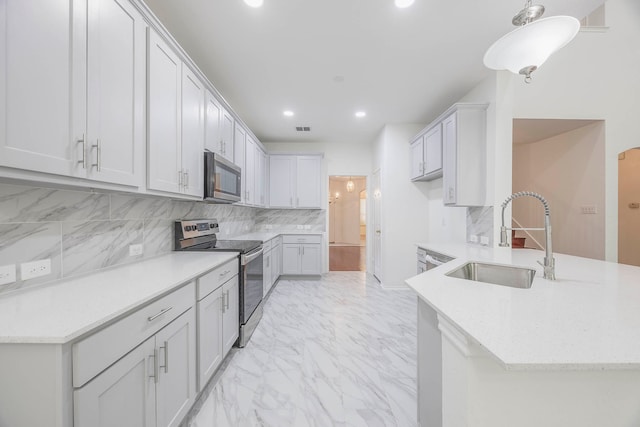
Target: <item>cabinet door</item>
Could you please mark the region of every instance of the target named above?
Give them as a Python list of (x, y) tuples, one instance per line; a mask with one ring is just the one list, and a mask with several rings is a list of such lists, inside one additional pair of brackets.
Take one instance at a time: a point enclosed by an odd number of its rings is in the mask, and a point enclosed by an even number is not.
[(156, 389), (157, 427), (170, 427), (178, 426), (190, 408), (195, 398), (196, 392), (196, 349), (195, 336), (196, 324), (194, 310), (191, 308), (156, 334), (156, 345), (158, 357), (159, 373)]
[(224, 358), (238, 338), (239, 334), (239, 287), (238, 276), (236, 276), (223, 285), (223, 291), (225, 302), (223, 313), (223, 356)]
[(164, 42), (154, 30), (149, 30), (148, 99), (148, 126), (149, 130), (148, 155), (148, 185), (150, 189), (174, 192), (181, 192), (181, 182), (179, 178), (182, 170), (181, 147), (181, 62), (179, 58)]
[(272, 274), (271, 281), (272, 285), (275, 283), (280, 275), (282, 268), (282, 245), (278, 245), (273, 248), (271, 253), (272, 259)]
[(296, 168), (296, 156), (278, 156), (270, 156), (269, 160), (270, 164), (269, 168), (270, 172), (269, 185), (270, 207), (290, 208), (294, 206), (293, 194), (295, 190)]
[(456, 204), (457, 166), (457, 150), (456, 115), (455, 113), (443, 120), (442, 125), (443, 157), (443, 204)]
[(74, 427), (156, 427), (155, 410), (156, 385), (154, 379), (154, 338), (152, 337), (136, 348), (84, 386), (74, 391)]
[(222, 155), (221, 130), (220, 126), (221, 120), (222, 108), (212, 93), (208, 90), (206, 90), (205, 95), (205, 149)]
[(256, 176), (257, 180), (256, 184), (258, 188), (257, 192), (258, 196), (258, 205), (262, 207), (266, 207), (267, 197), (267, 156), (265, 152), (258, 148), (258, 152), (260, 160), (260, 165), (259, 172)]
[(305, 274), (314, 275), (321, 274), (321, 260), (320, 245), (316, 244), (305, 244), (301, 245), (302, 252), (301, 250), (300, 274)]
[(301, 245), (295, 244), (282, 244), (282, 275), (293, 274), (300, 274)]
[(234, 159), (234, 139), (235, 121), (233, 117), (225, 108), (221, 107), (220, 125), (221, 133), (222, 154), (226, 159), (239, 165)]
[(198, 303), (198, 390), (202, 390), (209, 380), (213, 375), (223, 359), (223, 289), (221, 286)]
[(271, 251), (264, 254), (263, 259), (263, 295), (266, 296), (270, 289), (272, 284), (271, 278), (272, 274), (272, 266), (273, 256)]
[(411, 163), (410, 176), (411, 179), (415, 179), (419, 178), (423, 175), (424, 163), (424, 150), (423, 137), (421, 137), (411, 143), (410, 150), (410, 159)]
[[(86, 65), (85, 61), (86, 3), (68, 0), (2, 0), (0, 7), (0, 165), (63, 175), (84, 175), (84, 170), (79, 162), (82, 158), (83, 138), (86, 116), (84, 110), (86, 99)], [(79, 115), (72, 114), (73, 110), (81, 111)]]
[(245, 196), (246, 194), (245, 203), (252, 205), (257, 205), (256, 198), (256, 177), (257, 173), (256, 150), (256, 146), (252, 138), (247, 135), (246, 142), (245, 167), (243, 170), (243, 175), (246, 179), (244, 180), (245, 186)]
[(146, 25), (143, 18), (128, 0), (97, 0), (88, 2), (87, 83), (87, 154), (89, 177), (101, 181), (131, 185), (139, 185), (142, 174), (140, 157), (145, 139), (145, 130), (144, 104), (146, 80)]
[(425, 160), (423, 173), (426, 175), (435, 176), (442, 172), (442, 134), (441, 125), (436, 126), (424, 136), (424, 142)]
[(299, 208), (321, 208), (321, 158), (317, 156), (299, 156), (297, 160), (297, 191), (296, 195), (295, 206)]
[(247, 176), (246, 159), (247, 155), (246, 148), (246, 132), (240, 124), (236, 124), (234, 134), (234, 153), (233, 162), (240, 167), (242, 171), (241, 184), (241, 203), (248, 203), (247, 198)]
[(181, 106), (182, 126), (181, 139), (182, 151), (183, 185), (185, 193), (196, 196), (203, 197), (204, 193), (204, 179), (203, 175), (204, 165), (204, 85), (191, 71), (184, 63), (182, 69), (182, 102)]

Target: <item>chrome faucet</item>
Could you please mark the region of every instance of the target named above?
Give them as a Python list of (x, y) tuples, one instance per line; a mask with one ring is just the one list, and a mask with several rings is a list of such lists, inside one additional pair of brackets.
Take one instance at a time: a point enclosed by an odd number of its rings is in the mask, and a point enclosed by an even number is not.
[[(555, 262), (552, 251), (551, 225), (550, 220), (550, 211), (549, 204), (543, 196), (533, 192), (524, 191), (515, 193), (508, 197), (502, 204), (502, 222), (500, 240), (499, 246), (504, 247), (510, 247), (507, 238), (507, 230), (545, 230), (545, 253), (544, 264), (539, 261), (538, 262), (544, 269), (544, 278), (550, 280), (555, 280)], [(505, 218), (504, 214), (507, 206), (513, 199), (524, 196), (529, 196), (537, 199), (543, 204), (545, 212), (544, 224), (544, 228), (509, 228), (505, 227)]]

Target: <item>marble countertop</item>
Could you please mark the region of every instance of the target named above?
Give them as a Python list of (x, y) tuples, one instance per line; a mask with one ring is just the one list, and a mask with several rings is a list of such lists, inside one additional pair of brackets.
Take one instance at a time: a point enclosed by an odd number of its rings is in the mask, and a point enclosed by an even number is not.
[[(421, 243), (417, 246), (455, 257), (452, 261), (405, 281), (422, 299), (479, 345), (483, 347), (508, 369), (640, 369), (640, 267), (631, 266), (555, 253), (557, 281), (544, 280), (542, 267), (536, 263), (544, 258), (544, 252), (528, 249), (492, 248), (462, 244)], [(444, 274), (471, 260), (532, 268), (537, 271), (531, 289), (520, 289), (448, 277)]]
[(237, 253), (219, 252), (175, 252), (163, 256), (98, 272), (90, 275), (66, 280), (23, 292), (0, 297), (0, 343), (49, 343), (60, 344), (67, 343), (158, 297), (168, 293), (179, 286), (238, 256)]
[(325, 233), (320, 231), (302, 230), (298, 230), (276, 231), (264, 230), (266, 231), (259, 231), (231, 237), (225, 237), (225, 239), (232, 240), (260, 240), (264, 242), (268, 241), (278, 236), (287, 235), (322, 235)]

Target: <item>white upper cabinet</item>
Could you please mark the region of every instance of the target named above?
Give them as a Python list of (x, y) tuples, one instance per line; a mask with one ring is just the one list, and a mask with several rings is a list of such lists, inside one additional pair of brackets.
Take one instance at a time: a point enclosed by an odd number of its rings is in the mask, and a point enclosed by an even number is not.
[(88, 2), (87, 81), (87, 109), (86, 146), (86, 167), (90, 178), (102, 181), (130, 185), (139, 185), (143, 175), (141, 160), (143, 145), (145, 141), (145, 126), (144, 107), (146, 80), (145, 40), (146, 36), (146, 25), (143, 18), (128, 0), (92, 0)]
[(206, 133), (205, 148), (222, 156), (231, 162), (235, 162), (234, 155), (234, 120), (230, 113), (224, 108), (211, 92), (206, 90)]
[(256, 144), (250, 136), (247, 136), (246, 143), (245, 164), (243, 170), (243, 175), (245, 186), (245, 203), (251, 205), (257, 205), (256, 196), (256, 192), (257, 156), (257, 148)]
[(238, 123), (236, 123), (234, 129), (233, 147), (234, 147), (233, 151), (234, 155), (233, 162), (241, 168), (241, 198), (240, 203), (247, 204), (246, 195), (246, 170), (245, 166), (246, 158), (246, 132), (242, 126)]
[(149, 30), (149, 70), (148, 83), (149, 91), (148, 118), (149, 122), (148, 163), (149, 188), (157, 190), (177, 193), (181, 191), (181, 174), (182, 170), (181, 147), (181, 112), (182, 64), (180, 59), (154, 30)]
[(0, 130), (0, 164), (4, 166), (67, 175), (82, 173), (82, 167), (76, 162), (82, 159), (82, 132), (75, 134), (71, 129), (84, 126), (82, 117), (77, 125), (72, 114), (74, 103), (82, 103), (85, 97), (84, 40), (72, 37), (77, 29), (82, 34), (86, 24), (84, 5), (80, 2), (68, 0), (2, 0), (0, 4)]
[(145, 89), (145, 21), (135, 8), (126, 0), (71, 1), (67, 0), (0, 1), (0, 127), (4, 130), (0, 138), (0, 165), (29, 170), (90, 179), (104, 182), (137, 186), (142, 182), (141, 156), (145, 135), (144, 109)]
[(148, 108), (149, 122), (148, 167), (149, 189), (184, 194), (197, 197), (203, 197), (203, 156), (205, 131), (204, 120), (204, 85), (153, 29), (149, 36), (149, 104)]
[(486, 104), (456, 104), (448, 111), (449, 115), (442, 120), (443, 159), (443, 201), (445, 205), (456, 206), (483, 206), (485, 202), (486, 184)]
[(442, 176), (442, 136), (441, 123), (438, 122), (426, 128), (411, 142), (411, 179), (415, 181), (422, 180), (433, 180)]
[(314, 209), (321, 208), (321, 173), (322, 157), (317, 155), (302, 156), (288, 155), (270, 155), (269, 170), (269, 189), (270, 207), (283, 208), (310, 208)]
[(183, 63), (182, 68), (182, 102), (181, 106), (182, 118), (182, 137), (181, 141), (183, 176), (183, 187), (185, 193), (195, 196), (204, 197), (204, 178), (203, 174), (204, 166), (204, 87), (203, 83)]

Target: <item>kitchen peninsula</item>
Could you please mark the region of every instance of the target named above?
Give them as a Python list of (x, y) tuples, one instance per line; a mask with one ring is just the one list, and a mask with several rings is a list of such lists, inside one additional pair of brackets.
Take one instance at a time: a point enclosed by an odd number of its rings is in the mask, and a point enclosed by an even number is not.
[[(471, 245), (420, 244), (417, 246), (456, 257), (452, 261), (407, 280), (407, 284), (418, 294), (418, 415), (421, 426), (632, 426), (640, 424), (640, 268), (555, 253), (557, 281), (542, 279), (542, 268), (537, 262), (545, 255), (540, 251), (523, 249), (489, 248)], [(445, 274), (470, 261), (477, 261), (537, 269), (530, 289), (521, 289), (449, 277)]]

